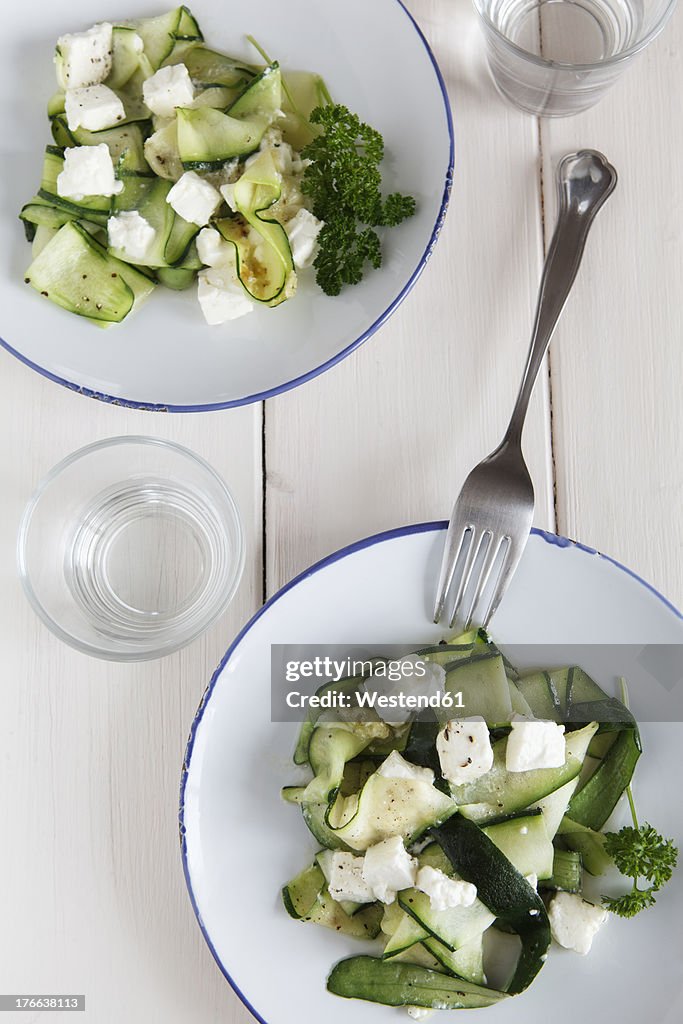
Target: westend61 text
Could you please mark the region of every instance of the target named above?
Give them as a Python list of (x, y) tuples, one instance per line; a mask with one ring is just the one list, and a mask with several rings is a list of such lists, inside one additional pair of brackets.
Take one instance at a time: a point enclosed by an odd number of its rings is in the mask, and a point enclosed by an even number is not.
[(381, 694), (367, 690), (360, 690), (349, 693), (330, 691), (321, 695), (317, 694), (311, 695), (291, 690), (286, 696), (287, 706), (291, 708), (338, 709), (348, 710), (355, 709), (386, 709), (419, 710), (431, 708), (455, 709), (464, 709), (462, 693), (439, 692), (431, 694), (415, 694), (409, 693)]

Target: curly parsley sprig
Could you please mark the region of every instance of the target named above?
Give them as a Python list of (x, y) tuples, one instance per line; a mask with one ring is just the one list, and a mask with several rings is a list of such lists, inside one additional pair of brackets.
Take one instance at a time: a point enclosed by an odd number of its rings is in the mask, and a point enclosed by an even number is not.
[[(677, 864), (678, 850), (671, 839), (666, 839), (647, 823), (639, 825), (630, 785), (626, 790), (634, 825), (624, 827), (617, 832), (606, 833), (604, 848), (622, 874), (632, 879), (632, 890), (618, 897), (602, 896), (602, 901), (608, 910), (622, 917), (629, 918), (650, 907), (656, 902), (655, 894), (669, 881)], [(641, 888), (638, 884), (642, 878), (651, 884)]]
[(302, 151), (303, 158), (313, 162), (306, 169), (302, 182), (302, 191), (311, 198), (315, 216), (325, 222), (318, 238), (319, 252), (314, 262), (317, 283), (328, 295), (338, 295), (344, 284), (357, 284), (362, 278), (367, 263), (378, 269), (382, 262), (381, 242), (375, 228), (396, 225), (415, 212), (414, 197), (395, 193), (383, 198), (381, 191), (381, 175), (379, 167), (384, 155), (384, 144), (381, 134), (363, 122), (343, 105), (331, 104), (314, 108), (309, 121), (320, 128), (320, 132)]

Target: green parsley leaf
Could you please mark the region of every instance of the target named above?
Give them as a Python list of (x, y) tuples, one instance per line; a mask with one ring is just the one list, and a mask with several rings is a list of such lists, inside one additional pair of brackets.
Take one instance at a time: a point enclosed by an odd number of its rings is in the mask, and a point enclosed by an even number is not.
[(626, 826), (616, 833), (607, 833), (605, 837), (605, 849), (622, 873), (633, 878), (645, 877), (658, 889), (669, 880), (676, 865), (678, 852), (672, 841), (664, 838), (650, 825), (646, 823), (637, 828)]
[(313, 162), (306, 169), (302, 182), (302, 191), (312, 199), (313, 214), (325, 223), (319, 235), (319, 252), (314, 262), (317, 282), (327, 294), (337, 295), (345, 284), (357, 284), (362, 278), (367, 264), (379, 269), (382, 262), (380, 237), (373, 228), (395, 226), (415, 212), (415, 198), (395, 193), (382, 198), (380, 164), (385, 153), (382, 135), (343, 106), (335, 103), (315, 108), (310, 117), (311, 124), (319, 126), (320, 132), (302, 151), (303, 158)]
[[(672, 840), (663, 838), (650, 824), (625, 826), (618, 832), (605, 833), (605, 849), (621, 873), (633, 879), (633, 886), (630, 892), (615, 898), (603, 896), (601, 901), (611, 911), (623, 917), (630, 917), (655, 904), (655, 893), (670, 880), (677, 863), (678, 851)], [(652, 884), (648, 887), (640, 890), (638, 882), (642, 877)]]
[(643, 890), (636, 888), (629, 892), (618, 897), (602, 896), (602, 903), (610, 911), (623, 918), (631, 918), (641, 911), (650, 907), (656, 902), (654, 886)]

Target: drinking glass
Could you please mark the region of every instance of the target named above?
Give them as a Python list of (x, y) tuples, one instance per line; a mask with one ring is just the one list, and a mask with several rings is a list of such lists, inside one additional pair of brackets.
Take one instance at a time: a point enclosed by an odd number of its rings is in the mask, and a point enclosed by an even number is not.
[(244, 566), (244, 541), (238, 510), (227, 486), (207, 462), (182, 446), (153, 437), (130, 436), (105, 439), (79, 450), (56, 465), (38, 487), (24, 513), (18, 537), (18, 567), (25, 591), (36, 612), (59, 638), (85, 653), (116, 661), (141, 661), (172, 653), (200, 635), (226, 607), (236, 589)]
[(503, 96), (528, 113), (552, 117), (572, 115), (584, 110), (596, 103), (630, 63), (661, 31), (674, 9), (676, 0), (474, 0), (484, 33), (489, 68), (496, 87)]

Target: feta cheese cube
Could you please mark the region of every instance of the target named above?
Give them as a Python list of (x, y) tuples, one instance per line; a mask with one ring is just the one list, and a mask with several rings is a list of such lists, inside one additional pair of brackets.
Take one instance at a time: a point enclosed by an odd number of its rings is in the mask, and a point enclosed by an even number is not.
[(393, 750), (377, 770), (376, 774), (389, 778), (411, 779), (425, 782), (431, 786), (434, 782), (434, 773), (431, 769), (414, 765), (403, 758), (399, 752)]
[(525, 879), (529, 884), (532, 888), (537, 890), (538, 884), (538, 877), (536, 873), (532, 873), (525, 876)]
[(293, 261), (297, 268), (302, 269), (310, 266), (316, 257), (318, 249), (317, 238), (324, 224), (305, 208), (301, 208), (296, 215), (284, 224), (291, 248)]
[(216, 325), (239, 318), (252, 312), (254, 306), (235, 274), (233, 267), (222, 265), (218, 268), (211, 268), (198, 272), (198, 300), (207, 323), (211, 325)]
[(194, 171), (189, 171), (184, 173), (167, 194), (166, 200), (180, 217), (189, 222), (202, 226), (206, 225), (212, 216), (218, 209), (222, 201), (220, 193), (208, 182), (204, 180)]
[(393, 836), (369, 848), (365, 854), (362, 872), (362, 877), (372, 889), (374, 898), (388, 904), (394, 902), (397, 891), (414, 886), (418, 862), (408, 854), (400, 836)]
[(80, 127), (90, 131), (97, 131), (112, 127), (125, 119), (125, 110), (122, 102), (113, 90), (104, 85), (98, 84), (91, 86), (67, 90), (65, 97), (65, 111), (69, 128), (72, 132)]
[(590, 951), (593, 939), (608, 917), (608, 911), (586, 901), (576, 894), (558, 892), (551, 901), (548, 908), (548, 914), (553, 938), (562, 946), (583, 955)]
[(67, 148), (64, 154), (64, 166), (57, 179), (57, 192), (59, 196), (79, 201), (86, 197), (95, 195), (110, 196), (117, 194), (123, 189), (123, 182), (116, 180), (111, 156), (107, 145), (103, 143), (96, 146), (82, 146)]
[(60, 87), (65, 90), (84, 87), (101, 83), (109, 74), (112, 67), (112, 25), (106, 22), (97, 24), (84, 32), (62, 35), (57, 41), (55, 61), (58, 82)]
[(355, 856), (351, 853), (335, 851), (331, 859), (331, 867), (328, 887), (331, 897), (338, 901), (348, 901), (360, 903), (373, 902), (374, 898), (373, 891), (362, 875), (364, 858)]
[(435, 1011), (431, 1008), (415, 1006), (407, 1006), (406, 1009), (408, 1014), (413, 1020), (422, 1021), (430, 1017)]
[(109, 246), (119, 251), (132, 262), (145, 263), (156, 236), (156, 232), (146, 219), (141, 216), (137, 210), (123, 211), (108, 219), (107, 227)]
[(566, 743), (564, 735), (564, 726), (549, 721), (529, 720), (516, 715), (512, 722), (512, 728), (507, 740), (506, 755), (506, 769), (511, 772), (517, 772), (560, 767), (564, 765), (566, 758)]
[(450, 720), (437, 736), (436, 745), (443, 776), (454, 785), (460, 785), (475, 780), (488, 772), (493, 764), (493, 753), (487, 724), (481, 716), (471, 718)]
[(451, 878), (439, 869), (426, 865), (418, 869), (415, 885), (417, 889), (429, 896), (431, 908), (437, 911), (441, 911), (459, 906), (468, 907), (473, 904), (477, 896), (477, 889), (475, 885), (460, 879)]
[(211, 227), (205, 227), (199, 233), (196, 239), (197, 250), (199, 258), (203, 264), (209, 267), (218, 267), (231, 261), (234, 257), (234, 247), (222, 237), (216, 229)]
[(151, 112), (159, 117), (173, 117), (176, 108), (189, 106), (194, 98), (194, 88), (187, 67), (182, 63), (161, 68), (143, 83), (142, 89), (144, 102)]

